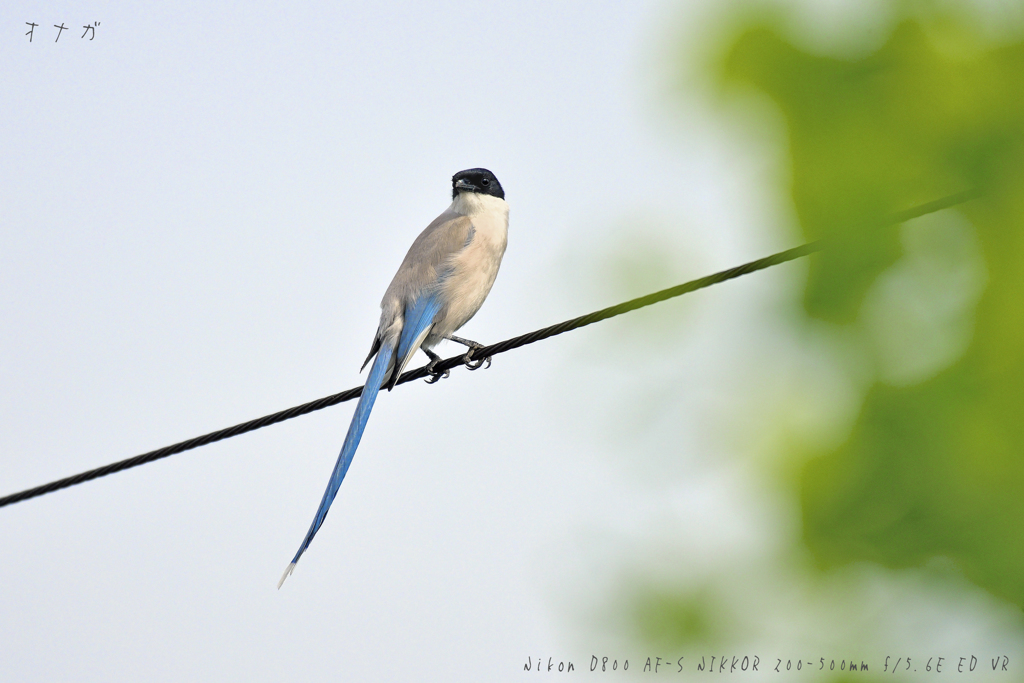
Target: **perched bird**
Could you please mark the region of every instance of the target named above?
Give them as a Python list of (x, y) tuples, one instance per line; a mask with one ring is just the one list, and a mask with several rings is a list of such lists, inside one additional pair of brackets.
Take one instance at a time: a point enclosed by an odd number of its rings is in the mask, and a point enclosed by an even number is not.
[(375, 357), (328, 485), (306, 536), (281, 578), (278, 589), (287, 578), (321, 526), (351, 463), (378, 392), (382, 386), (392, 389), (417, 349), (422, 349), (431, 360), (427, 367), (436, 380), (440, 375), (433, 369), (441, 358), (429, 350), (445, 338), (470, 347), (465, 363), (474, 370), (488, 359), (472, 359), (472, 353), (483, 345), (453, 335), (479, 310), (494, 282), (506, 247), (509, 209), (502, 186), (490, 170), (474, 168), (453, 175), (452, 204), (416, 238), (383, 297), (379, 326), (363, 368)]

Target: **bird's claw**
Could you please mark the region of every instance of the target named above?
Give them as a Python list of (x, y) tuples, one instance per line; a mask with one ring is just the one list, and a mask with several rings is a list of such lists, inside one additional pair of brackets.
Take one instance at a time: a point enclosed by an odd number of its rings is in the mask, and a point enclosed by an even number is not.
[(426, 367), (426, 371), (432, 376), (424, 381), (429, 384), (433, 384), (442, 379), (448, 378), (450, 375), (450, 370), (446, 369), (442, 371), (438, 371), (435, 369), (438, 362), (437, 360), (432, 360)]
[(472, 360), (472, 354), (479, 349), (473, 348), (464, 355), (464, 363), (468, 370), (473, 371), (480, 369), (482, 367), (490, 367), (492, 360), (490, 356), (477, 360)]

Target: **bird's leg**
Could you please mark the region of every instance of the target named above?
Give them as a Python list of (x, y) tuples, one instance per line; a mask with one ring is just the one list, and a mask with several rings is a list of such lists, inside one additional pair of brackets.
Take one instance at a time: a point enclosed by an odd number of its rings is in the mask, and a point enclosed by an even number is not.
[(490, 356), (474, 361), (472, 358), (473, 353), (485, 346), (477, 342), (452, 335), (445, 337), (445, 338), (468, 347), (469, 351), (465, 355), (465, 365), (470, 370), (477, 370), (486, 363), (486, 367), (490, 367), (492, 358)]
[(421, 347), (425, 354), (430, 358), (430, 362), (426, 365), (426, 370), (432, 376), (425, 381), (430, 384), (435, 383), (441, 379), (447, 378), (450, 374), (449, 370), (444, 370), (443, 373), (435, 370), (436, 365), (442, 360), (440, 356), (429, 350)]

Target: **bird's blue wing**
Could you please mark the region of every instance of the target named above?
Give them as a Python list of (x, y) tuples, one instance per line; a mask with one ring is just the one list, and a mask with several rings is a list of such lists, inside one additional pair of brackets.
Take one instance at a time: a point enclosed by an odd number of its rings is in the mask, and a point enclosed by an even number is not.
[(443, 300), (435, 288), (428, 292), (421, 294), (411, 305), (406, 307), (404, 314), (404, 321), (398, 344), (394, 371), (388, 382), (388, 390), (392, 389), (397, 382), (399, 376), (420, 346), (433, 324), (435, 317), (443, 306)]

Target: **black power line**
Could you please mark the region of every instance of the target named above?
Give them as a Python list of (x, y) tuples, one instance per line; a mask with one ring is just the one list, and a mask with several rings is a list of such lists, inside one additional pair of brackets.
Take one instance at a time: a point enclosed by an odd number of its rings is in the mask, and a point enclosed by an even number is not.
[[(745, 275), (800, 258), (823, 249), (826, 242), (819, 240), (663, 290), (475, 350), (473, 356), (480, 359), (506, 352), (550, 337)], [(359, 397), (364, 387), (356, 387), (349, 390), (168, 446), (0, 498), (0, 508), (160, 459), (329, 407)], [(955, 194), (907, 210), (879, 220), (878, 224), (897, 224), (965, 202), (978, 196), (974, 190)], [(436, 365), (435, 372), (443, 372), (464, 364), (467, 360), (465, 354), (445, 359)], [(430, 375), (425, 366), (402, 374), (396, 384), (402, 384)]]

